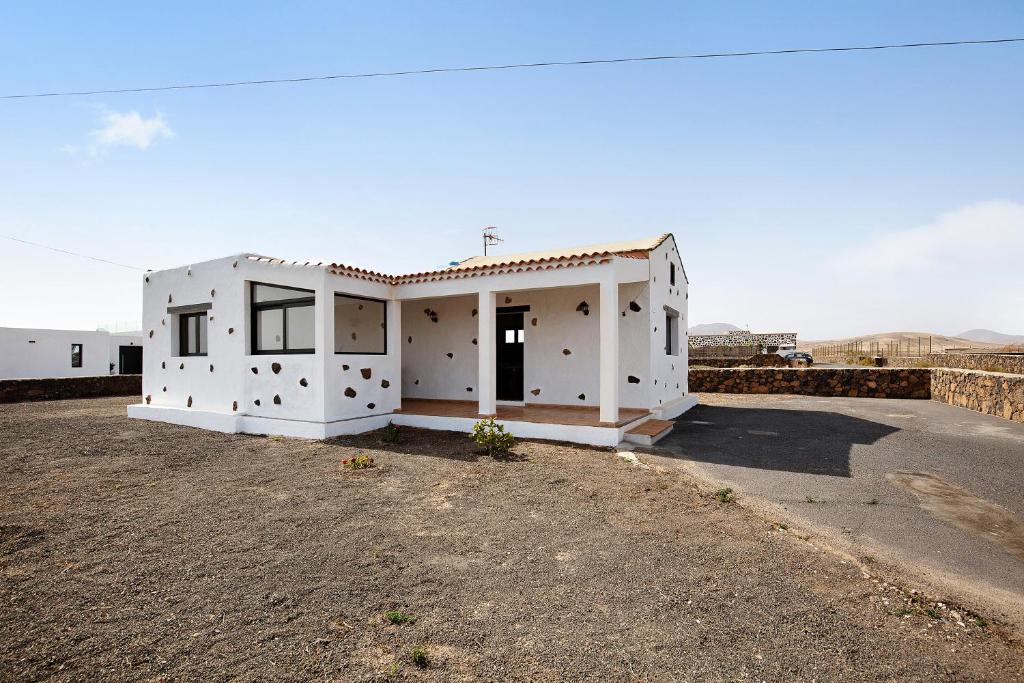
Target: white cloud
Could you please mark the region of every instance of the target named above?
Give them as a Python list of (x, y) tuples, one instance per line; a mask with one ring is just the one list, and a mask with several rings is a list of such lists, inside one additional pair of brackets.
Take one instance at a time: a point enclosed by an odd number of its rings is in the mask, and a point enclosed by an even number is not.
[(90, 132), (91, 143), (89, 149), (94, 156), (112, 147), (122, 146), (133, 147), (140, 150), (147, 150), (156, 139), (173, 137), (174, 133), (160, 112), (149, 118), (144, 117), (135, 110), (125, 112), (108, 111), (103, 116), (104, 126)]
[(965, 206), (940, 215), (932, 222), (923, 226), (878, 235), (865, 245), (849, 248), (835, 258), (834, 265), (846, 270), (921, 272), (956, 265), (962, 270), (965, 264), (983, 267), (1004, 260), (1004, 256), (1013, 255), (1017, 259), (1024, 246), (1024, 204), (1010, 201), (990, 201)]

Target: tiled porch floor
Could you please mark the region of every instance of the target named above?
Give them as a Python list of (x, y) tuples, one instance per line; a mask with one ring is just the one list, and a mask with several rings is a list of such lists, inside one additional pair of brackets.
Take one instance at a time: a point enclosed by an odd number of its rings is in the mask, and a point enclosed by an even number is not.
[[(511, 406), (497, 405), (497, 419), (514, 421), (581, 426), (608, 426), (599, 420), (599, 407), (587, 406), (543, 405)], [(478, 402), (472, 401), (403, 398), (400, 413), (431, 416), (478, 418)], [(647, 415), (649, 411), (631, 408), (619, 408), (619, 420), (615, 426), (621, 426)]]

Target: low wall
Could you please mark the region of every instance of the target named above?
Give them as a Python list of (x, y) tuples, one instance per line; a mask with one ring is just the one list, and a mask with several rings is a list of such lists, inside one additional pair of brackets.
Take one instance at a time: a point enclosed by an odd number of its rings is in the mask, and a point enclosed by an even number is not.
[(743, 358), (709, 358), (690, 359), (690, 366), (704, 366), (712, 368), (762, 367), (791, 367), (790, 362), (776, 354), (757, 354), (752, 356)]
[(934, 400), (1015, 421), (1024, 423), (1024, 375), (941, 368), (934, 368), (931, 377), (931, 395)]
[(865, 368), (861, 369), (813, 368), (802, 369), (790, 368), (746, 368), (742, 369), (690, 369), (689, 374), (689, 388), (692, 393), (791, 394), (834, 397), (902, 398), (911, 399), (929, 399), (931, 394), (931, 370), (926, 368)]
[(141, 375), (113, 375), (109, 376), (54, 378), (0, 380), (0, 403), (10, 403), (26, 401), (34, 401), (115, 396), (142, 395)]
[(887, 365), (895, 367), (908, 366), (914, 366), (920, 363), (932, 367), (1007, 373), (1024, 375), (1024, 355), (1008, 354), (927, 354), (917, 358), (896, 358), (890, 359)]

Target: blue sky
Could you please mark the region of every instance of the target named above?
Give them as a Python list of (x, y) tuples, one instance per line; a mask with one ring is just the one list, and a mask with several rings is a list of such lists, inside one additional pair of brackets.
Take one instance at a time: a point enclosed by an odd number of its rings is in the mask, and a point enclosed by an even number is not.
[[(691, 321), (747, 324), (756, 329), (795, 329), (806, 339), (895, 330), (953, 333), (976, 326), (1024, 334), (1024, 44), (674, 62), (407, 77), (179, 92), (0, 101), (0, 233), (158, 270), (244, 251), (307, 260), (339, 261), (395, 273), (420, 270), (478, 253), (480, 227), (497, 224), (511, 252), (674, 232), (691, 278)], [(0, 93), (116, 87), (547, 60), (1024, 36), (1024, 3), (978, 2), (376, 3), (129, 3), (7, 3), (0, 12)], [(5, 267), (0, 270), (0, 325), (87, 328), (141, 318), (140, 274), (0, 240)]]

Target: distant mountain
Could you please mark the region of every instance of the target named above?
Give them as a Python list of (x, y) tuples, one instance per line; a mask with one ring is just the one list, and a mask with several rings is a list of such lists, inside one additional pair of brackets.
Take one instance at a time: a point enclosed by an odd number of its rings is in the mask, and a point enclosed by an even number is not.
[(742, 328), (736, 326), (728, 323), (711, 323), (707, 324), (699, 324), (689, 328), (688, 333), (692, 335), (706, 335), (725, 334), (731, 331), (741, 330)]
[(973, 329), (958, 334), (957, 337), (963, 338), (972, 341), (979, 342), (1003, 344), (1019, 344), (1024, 343), (1024, 335), (1013, 335), (1001, 333), (986, 329)]

